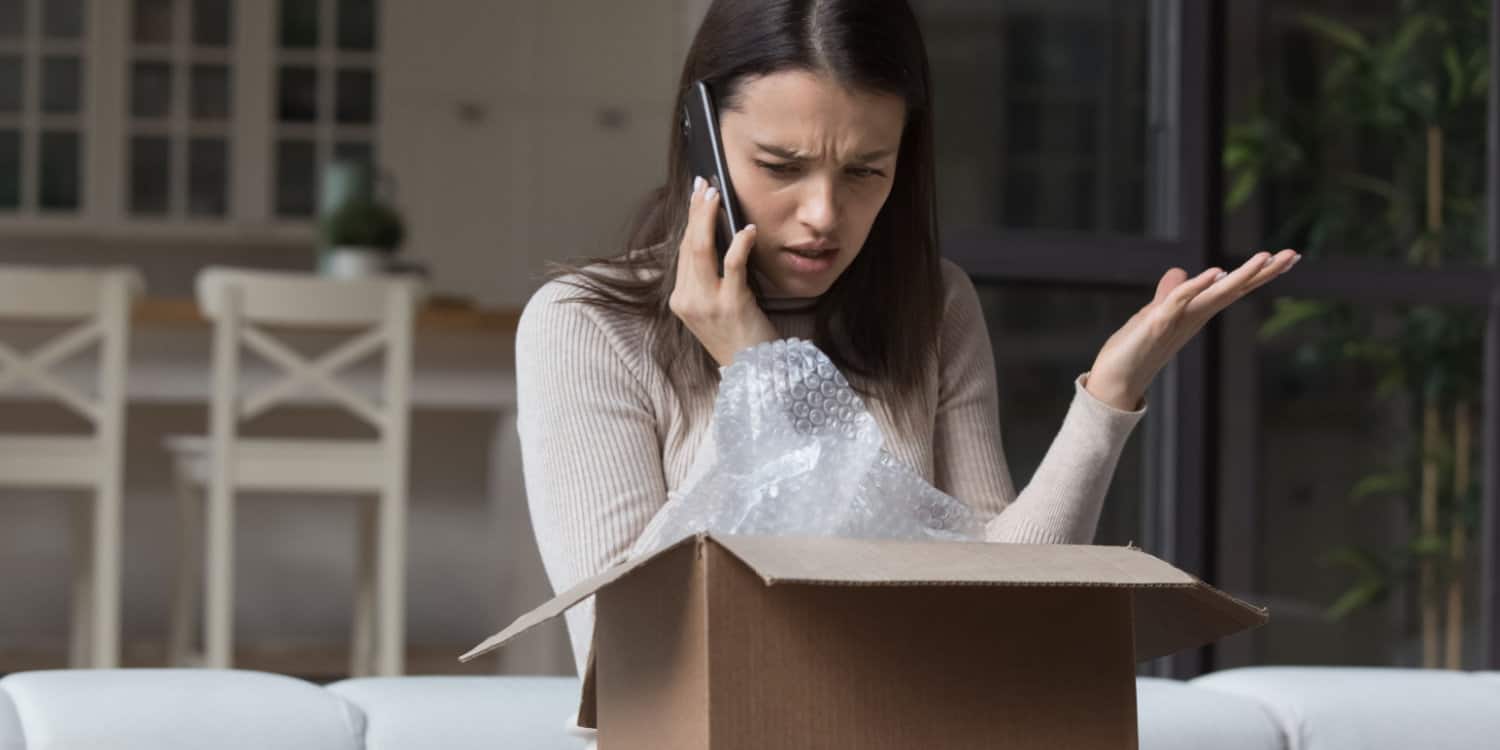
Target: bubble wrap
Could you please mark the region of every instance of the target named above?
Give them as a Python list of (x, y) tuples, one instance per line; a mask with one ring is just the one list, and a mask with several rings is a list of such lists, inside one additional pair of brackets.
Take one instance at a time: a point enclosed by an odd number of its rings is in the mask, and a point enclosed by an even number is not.
[(714, 463), (684, 494), (674, 494), (652, 520), (628, 554), (632, 559), (648, 555), (685, 537), (705, 531), (728, 534), (825, 536), (946, 540), (979, 540), (984, 526), (968, 506), (934, 488), (883, 449), (884, 438), (873, 416), (830, 360), (810, 342), (791, 337), (745, 349), (723, 371), (713, 417)]

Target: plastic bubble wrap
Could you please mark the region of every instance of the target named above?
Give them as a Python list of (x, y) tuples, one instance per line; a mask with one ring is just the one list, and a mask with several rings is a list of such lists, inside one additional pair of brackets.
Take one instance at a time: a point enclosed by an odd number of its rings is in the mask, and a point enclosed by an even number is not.
[(706, 531), (727, 534), (823, 536), (947, 540), (981, 540), (984, 525), (966, 504), (936, 489), (883, 449), (884, 438), (875, 419), (832, 362), (810, 342), (791, 337), (742, 350), (723, 372), (712, 423), (716, 462), (685, 493), (673, 495), (648, 525), (628, 555), (632, 558), (648, 555), (687, 536)]

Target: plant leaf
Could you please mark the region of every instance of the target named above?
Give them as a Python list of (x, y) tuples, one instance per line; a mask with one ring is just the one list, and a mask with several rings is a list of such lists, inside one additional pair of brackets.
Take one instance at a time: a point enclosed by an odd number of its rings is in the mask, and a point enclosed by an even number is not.
[(1369, 45), (1366, 39), (1357, 31), (1351, 27), (1329, 17), (1314, 13), (1302, 13), (1297, 18), (1297, 23), (1310, 31), (1339, 46), (1349, 50), (1362, 53), (1368, 51)]

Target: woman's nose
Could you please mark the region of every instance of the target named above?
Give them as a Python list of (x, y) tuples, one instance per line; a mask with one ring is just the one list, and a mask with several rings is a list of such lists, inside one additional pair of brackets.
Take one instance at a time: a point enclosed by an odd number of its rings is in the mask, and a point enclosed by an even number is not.
[(832, 183), (825, 180), (812, 180), (799, 206), (799, 220), (808, 227), (821, 235), (831, 234), (837, 224), (837, 197)]

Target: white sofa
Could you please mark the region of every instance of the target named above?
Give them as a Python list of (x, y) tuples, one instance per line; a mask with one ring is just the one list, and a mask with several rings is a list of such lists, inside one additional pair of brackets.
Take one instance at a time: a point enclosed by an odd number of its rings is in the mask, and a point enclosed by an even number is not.
[[(447, 750), (581, 750), (584, 741), (564, 733), (563, 724), (576, 699), (577, 681), (558, 677), (414, 677), (353, 679), (323, 687), (288, 677), (244, 671), (176, 670), (59, 671), (20, 672), (0, 679), (0, 750), (175, 750), (188, 748), (301, 750), (443, 748)], [(1500, 747), (1500, 673), (1463, 673), (1394, 669), (1272, 667), (1228, 670), (1185, 682), (1146, 678), (1138, 680), (1139, 733), (1141, 750), (1407, 750)]]

